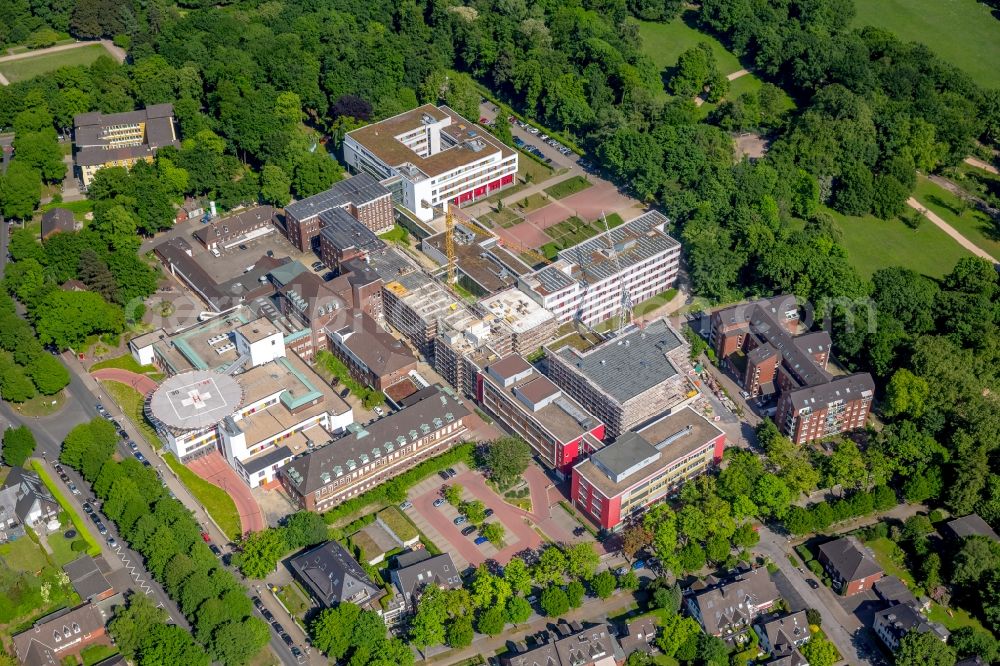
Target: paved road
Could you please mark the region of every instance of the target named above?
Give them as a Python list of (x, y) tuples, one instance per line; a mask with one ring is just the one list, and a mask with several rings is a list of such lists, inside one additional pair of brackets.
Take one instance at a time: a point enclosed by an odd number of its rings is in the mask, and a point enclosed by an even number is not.
[(871, 666), (882, 666), (884, 662), (879, 649), (870, 634), (853, 615), (849, 614), (840, 604), (833, 592), (824, 586), (814, 590), (808, 585), (802, 573), (793, 567), (787, 556), (792, 552), (785, 538), (762, 525), (759, 531), (761, 539), (755, 550), (767, 556), (776, 566), (798, 596), (796, 603), (804, 602), (806, 606), (814, 608), (819, 611), (822, 617), (822, 627), (827, 636), (836, 646), (847, 664), (854, 665), (867, 664)]

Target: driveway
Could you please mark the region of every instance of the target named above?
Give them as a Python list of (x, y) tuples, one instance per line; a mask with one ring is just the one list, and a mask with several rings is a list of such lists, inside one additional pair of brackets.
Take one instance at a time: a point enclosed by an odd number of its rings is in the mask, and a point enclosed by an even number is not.
[(785, 538), (762, 525), (759, 531), (761, 540), (754, 550), (770, 558), (786, 581), (776, 576), (778, 587), (791, 585), (798, 598), (789, 600), (790, 604), (804, 604), (819, 611), (822, 617), (822, 627), (827, 636), (835, 645), (846, 663), (852, 665), (867, 664), (873, 666), (881, 666), (885, 663), (880, 651), (871, 634), (852, 613), (847, 611), (834, 593), (824, 586), (814, 591), (805, 581), (805, 577), (789, 562), (788, 555), (791, 551)]
[(144, 396), (146, 396), (157, 388), (158, 384), (150, 378), (144, 375), (123, 369), (113, 368), (105, 368), (92, 371), (91, 374), (94, 378), (100, 381), (106, 380), (113, 381), (130, 386)]
[(239, 515), (242, 533), (263, 531), (266, 525), (263, 515), (252, 494), (249, 487), (216, 450), (208, 454), (191, 461), (186, 465), (189, 469), (203, 479), (223, 489), (233, 499)]

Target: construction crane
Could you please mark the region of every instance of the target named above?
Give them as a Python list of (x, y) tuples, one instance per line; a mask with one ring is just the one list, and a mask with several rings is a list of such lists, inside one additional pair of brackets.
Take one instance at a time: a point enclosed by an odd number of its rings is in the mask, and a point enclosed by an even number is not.
[(447, 267), (447, 280), (448, 284), (454, 284), (456, 281), (456, 256), (454, 242), (454, 219), (450, 205), (446, 213), (445, 226), (445, 249), (448, 262)]
[(619, 333), (626, 327), (626, 319), (629, 324), (632, 322), (632, 303), (630, 295), (622, 276), (622, 269), (618, 254), (610, 235), (610, 228), (604, 213), (602, 210), (601, 218), (606, 230), (608, 242), (608, 252), (615, 262), (621, 285), (621, 317), (616, 332)]

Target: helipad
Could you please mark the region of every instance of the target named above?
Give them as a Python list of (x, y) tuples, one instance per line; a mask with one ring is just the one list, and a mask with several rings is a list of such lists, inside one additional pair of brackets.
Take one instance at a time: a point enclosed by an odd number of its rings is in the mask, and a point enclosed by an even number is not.
[(238, 410), (243, 400), (243, 389), (233, 377), (215, 372), (198, 370), (176, 375), (163, 382), (151, 397), (149, 405), (153, 417), (172, 429), (191, 430), (212, 426)]

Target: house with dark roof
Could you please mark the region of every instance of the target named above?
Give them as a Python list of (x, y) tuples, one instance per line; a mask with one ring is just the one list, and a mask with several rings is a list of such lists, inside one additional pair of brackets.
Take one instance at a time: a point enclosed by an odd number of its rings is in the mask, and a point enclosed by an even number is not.
[(873, 587), (874, 583), (883, 577), (884, 571), (875, 559), (872, 553), (853, 536), (847, 536), (822, 544), (819, 548), (819, 560), (833, 581), (834, 587), (844, 595), (849, 596)]
[(889, 649), (895, 651), (899, 646), (900, 641), (911, 632), (930, 633), (943, 642), (947, 641), (949, 633), (944, 627), (937, 623), (929, 621), (920, 611), (911, 604), (904, 603), (894, 605), (875, 614), (872, 628), (875, 633)]
[(198, 228), (192, 235), (209, 250), (218, 249), (226, 249), (261, 237), (276, 230), (273, 221), (274, 211), (273, 207), (265, 205), (251, 208), (226, 217), (220, 218)]
[(99, 601), (111, 597), (114, 593), (114, 589), (101, 570), (95, 558), (85, 555), (63, 566), (63, 570), (68, 577), (70, 583), (81, 599), (88, 601)]
[(540, 642), (533, 647), (519, 646), (516, 652), (507, 652), (500, 659), (501, 666), (615, 666), (624, 662), (625, 654), (616, 638), (608, 632), (606, 625), (602, 624), (586, 627), (577, 622), (568, 623), (564, 620), (560, 620), (553, 630), (545, 632), (539, 636)]
[(689, 612), (699, 623), (706, 633), (729, 640), (735, 639), (740, 644), (739, 638), (761, 614), (769, 610), (779, 599), (780, 595), (766, 568), (761, 567), (694, 593), (685, 597), (686, 605)]
[(41, 219), (41, 239), (43, 242), (55, 233), (70, 233), (79, 230), (82, 226), (77, 223), (72, 212), (65, 208), (58, 207), (50, 209), (44, 213)]
[(12, 516), (20, 525), (33, 526), (57, 518), (61, 508), (36, 473), (21, 467), (13, 467), (0, 488), (0, 521), (4, 518), (9, 522)]
[(329, 541), (289, 560), (289, 565), (295, 575), (303, 584), (313, 597), (325, 607), (333, 607), (341, 603), (351, 603), (377, 611), (381, 610), (377, 601), (385, 594), (383, 590), (375, 585), (360, 565), (345, 548), (335, 541)]
[(84, 187), (88, 188), (98, 169), (116, 166), (130, 168), (139, 160), (151, 162), (159, 148), (170, 145), (180, 147), (174, 123), (172, 104), (155, 104), (139, 110), (107, 115), (97, 111), (75, 115), (74, 123), (75, 164)]
[(977, 514), (973, 513), (950, 521), (947, 524), (948, 529), (956, 540), (960, 541), (970, 536), (982, 536), (994, 542), (1000, 541), (1000, 538), (987, 522)]
[(811, 634), (807, 617), (805, 611), (797, 612), (756, 624), (754, 628), (759, 637), (761, 649), (770, 654), (775, 660), (793, 657), (800, 647), (810, 640)]
[(415, 610), (417, 602), (423, 589), (433, 584), (445, 589), (458, 589), (462, 587), (462, 578), (451, 557), (447, 552), (433, 557), (424, 549), (413, 551), (408, 558), (397, 558), (397, 568), (390, 570), (390, 577), (409, 610)]
[(625, 624), (622, 632), (618, 638), (623, 653), (626, 657), (635, 652), (642, 652), (646, 654), (653, 654), (656, 650), (655, 641), (657, 633), (656, 624), (651, 616), (644, 616)]
[(326, 329), (326, 336), (331, 350), (348, 368), (352, 376), (365, 385), (380, 391), (405, 378), (417, 368), (417, 359), (406, 345), (384, 329), (371, 317), (360, 310), (352, 309), (345, 313), (346, 317), (339, 319)]
[(367, 173), (359, 173), (355, 176), (334, 183), (328, 190), (289, 204), (284, 209), (285, 230), (289, 241), (303, 252), (319, 248), (321, 230), (325, 224), (321, 217), (323, 213), (336, 209), (342, 209), (373, 232), (380, 233), (392, 228), (395, 222), (392, 193), (377, 180)]
[(70, 655), (78, 655), (86, 647), (101, 640), (105, 635), (105, 617), (97, 606), (87, 603), (73, 609), (63, 609), (40, 619), (30, 628), (12, 637), (16, 655), (24, 666), (49, 666), (58, 665)]

